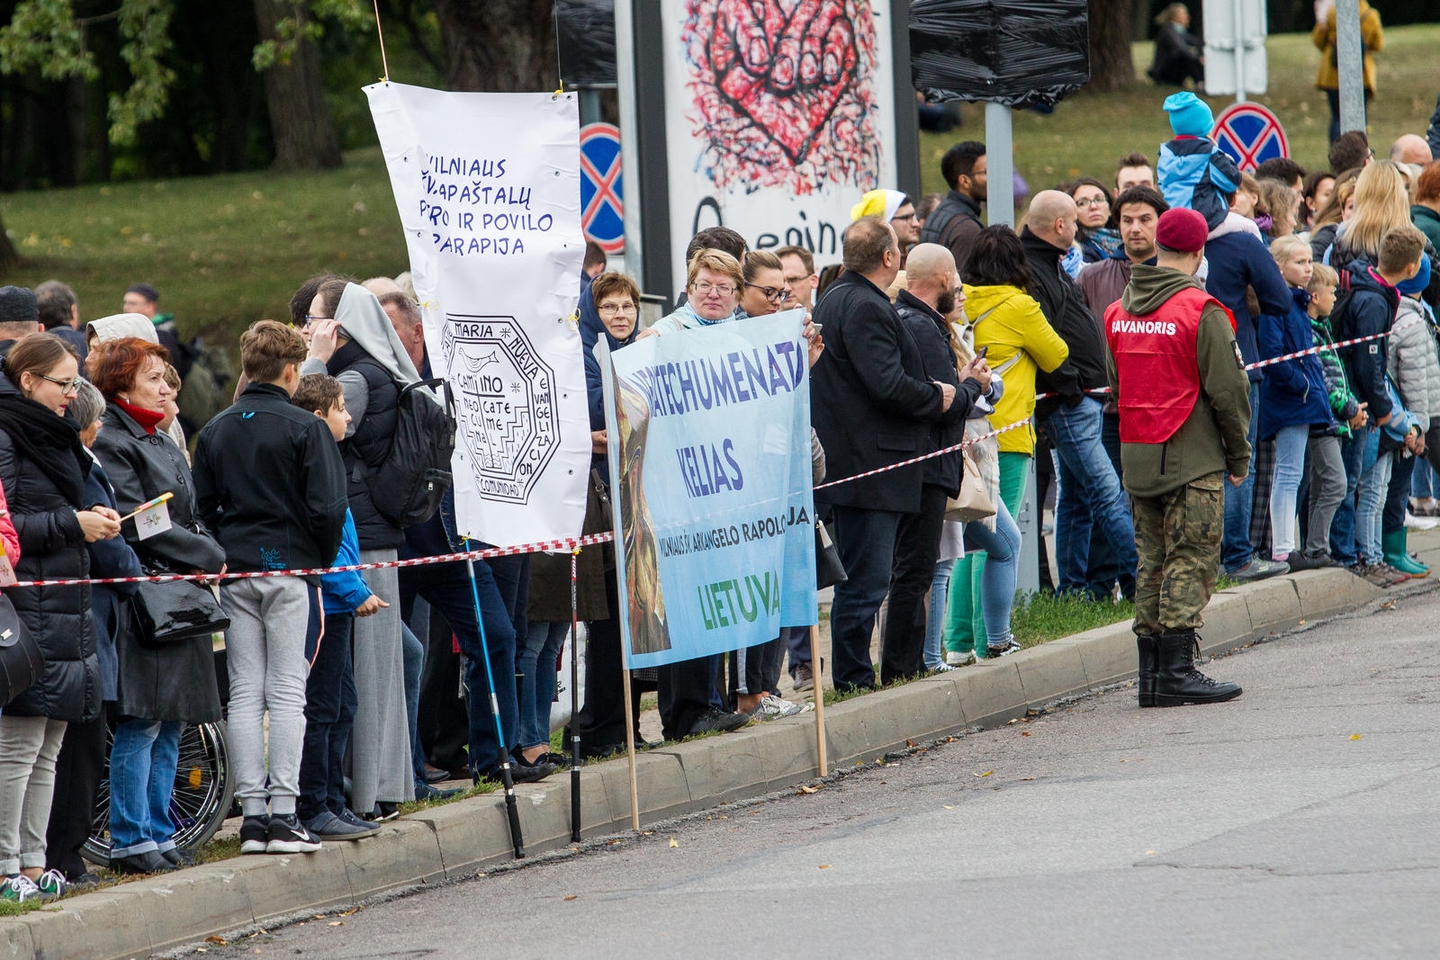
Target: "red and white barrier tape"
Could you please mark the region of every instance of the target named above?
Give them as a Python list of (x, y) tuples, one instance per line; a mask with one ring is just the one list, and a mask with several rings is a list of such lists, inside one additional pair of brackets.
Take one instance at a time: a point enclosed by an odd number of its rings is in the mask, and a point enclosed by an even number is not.
[(614, 537), (612, 531), (579, 537), (545, 541), (506, 547), (500, 547), (428, 557), (321, 568), (292, 569), (214, 574), (180, 574), (134, 577), (85, 579), (81, 578), (19, 581), (13, 587), (40, 587), (123, 584), (127, 583), (189, 581), (210, 582), (273, 577), (313, 576), (344, 572), (420, 566), (474, 559), (484, 559), (533, 553), (571, 551), (586, 546), (611, 542)]
[(820, 484), (813, 489), (817, 491), (856, 480), (869, 477), (951, 453), (1019, 428), (1030, 423), (1029, 417), (984, 434), (939, 450), (845, 478)]

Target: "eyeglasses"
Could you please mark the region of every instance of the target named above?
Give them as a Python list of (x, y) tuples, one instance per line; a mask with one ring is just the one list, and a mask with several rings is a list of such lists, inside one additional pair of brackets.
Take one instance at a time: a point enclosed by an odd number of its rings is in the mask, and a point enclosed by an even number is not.
[(602, 316), (615, 316), (619, 314), (634, 314), (638, 311), (636, 305), (629, 300), (622, 304), (602, 304), (597, 307), (597, 312)]
[(59, 386), (62, 392), (66, 394), (78, 394), (83, 378), (79, 377), (63, 380), (43, 374), (38, 375), (44, 380)]
[(1097, 196), (1081, 200), (1075, 200), (1077, 207), (1097, 207), (1108, 206), (1109, 202), (1102, 196)]
[(791, 297), (789, 290), (782, 287), (778, 289), (747, 282), (745, 287), (758, 290), (767, 301), (776, 304), (782, 303)]
[(705, 281), (696, 281), (694, 285), (695, 292), (699, 297), (704, 297), (713, 292), (717, 293), (720, 297), (728, 297), (734, 295), (736, 288), (729, 285), (715, 284)]
[(326, 320), (333, 320), (334, 317), (311, 315), (307, 314), (304, 318), (306, 327), (316, 322)]

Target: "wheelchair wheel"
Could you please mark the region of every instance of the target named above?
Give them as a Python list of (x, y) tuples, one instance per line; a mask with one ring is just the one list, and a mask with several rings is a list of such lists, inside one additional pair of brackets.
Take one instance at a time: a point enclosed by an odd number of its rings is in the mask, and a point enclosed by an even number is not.
[[(229, 755), (224, 720), (219, 722), (186, 726), (181, 735), (178, 766), (169, 812), (176, 829), (174, 839), (178, 847), (187, 850), (197, 849), (213, 837), (231, 810), (235, 786)], [(108, 761), (96, 796), (91, 835), (81, 850), (83, 857), (103, 867), (109, 863), (111, 845), (109, 832), (110, 787)], [(113, 738), (113, 727), (107, 735), (107, 758)]]

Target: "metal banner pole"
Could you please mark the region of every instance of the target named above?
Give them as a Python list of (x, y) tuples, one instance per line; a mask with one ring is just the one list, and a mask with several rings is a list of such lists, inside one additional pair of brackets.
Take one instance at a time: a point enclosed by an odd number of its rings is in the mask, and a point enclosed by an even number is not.
[(571, 768), (571, 814), (572, 842), (579, 842), (581, 838), (581, 822), (580, 737), (578, 733), (578, 653), (577, 571), (579, 547), (571, 552), (570, 577), (570, 589), (572, 612), (571, 653), (570, 678), (571, 686), (570, 752)]
[(1335, 8), (1336, 18), (1336, 52), (1339, 81), (1341, 132), (1356, 130), (1364, 131), (1366, 127), (1365, 112), (1363, 51), (1358, 0), (1337, 0)]

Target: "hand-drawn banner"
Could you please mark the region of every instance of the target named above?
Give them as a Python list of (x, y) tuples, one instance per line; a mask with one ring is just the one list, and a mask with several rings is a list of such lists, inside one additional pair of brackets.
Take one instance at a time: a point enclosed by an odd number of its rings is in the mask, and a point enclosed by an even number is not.
[(452, 93), (384, 82), (366, 87), (405, 234), (416, 291), (422, 306), (431, 375), (449, 378), (455, 390), (459, 432), (453, 461), (458, 532), (484, 542), (505, 545), (576, 536), (582, 530), (591, 447), (579, 334), (572, 318), (578, 297), (584, 242), (580, 227), (577, 105), (573, 95)]
[(654, 666), (741, 648), (777, 638), (781, 627), (816, 623), (815, 572), (807, 351), (800, 332), (804, 313), (795, 311), (643, 339), (611, 354), (603, 341), (595, 348), (603, 370), (620, 592), (620, 615), (628, 667)]
[(812, 250), (822, 265), (840, 260), (840, 235), (850, 222), (849, 209), (871, 188), (896, 186), (897, 174), (891, 145), (896, 135), (889, 21), (891, 0), (664, 0), (665, 40), (666, 118), (673, 276), (684, 277), (683, 251), (696, 230), (721, 223), (740, 232), (755, 250), (794, 244)]

